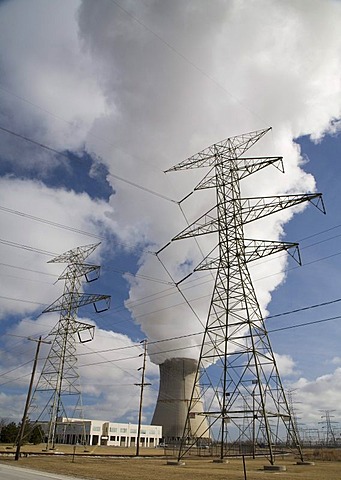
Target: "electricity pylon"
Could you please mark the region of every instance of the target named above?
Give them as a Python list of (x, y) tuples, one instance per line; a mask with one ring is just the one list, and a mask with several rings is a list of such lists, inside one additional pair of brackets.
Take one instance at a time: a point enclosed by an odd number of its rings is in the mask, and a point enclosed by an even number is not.
[(318, 422), (319, 424), (323, 424), (322, 429), (325, 429), (325, 445), (327, 446), (331, 446), (336, 447), (337, 443), (335, 436), (333, 425), (334, 424), (338, 423), (339, 422), (332, 421), (333, 415), (329, 414), (335, 410), (323, 410), (321, 411), (325, 414), (320, 417), (325, 421)]
[(172, 241), (213, 233), (218, 235), (218, 244), (193, 271), (200, 271), (213, 269), (217, 270), (207, 321), (203, 334), (198, 368), (179, 452), (179, 460), (194, 446), (198, 444), (200, 425), (198, 431), (191, 431), (191, 419), (196, 413), (196, 404), (204, 399), (205, 407), (202, 424), (208, 421), (210, 434), (218, 437), (220, 459), (234, 453), (245, 432), (251, 432), (249, 440), (253, 446), (253, 453), (266, 455), (272, 465), (275, 459), (274, 446), (281, 442), (281, 429), (289, 433), (302, 458), (302, 454), (297, 433), (279, 374), (267, 331), (248, 268), (250, 262), (284, 250), (300, 261), (297, 243), (288, 243), (244, 238), (244, 225), (285, 209), (309, 201), (325, 214), (322, 198), (320, 193), (247, 198), (241, 196), (240, 181), (266, 167), (271, 165), (284, 173), (282, 157), (243, 157), (241, 156), (271, 129), (265, 129), (229, 138), (209, 147), (171, 168), (167, 172), (210, 166), (210, 171), (197, 186), (195, 190), (214, 188), (216, 192), (216, 204), (202, 216), (174, 237)]
[[(287, 395), (288, 403), (291, 415), (292, 425), (296, 431), (297, 434), (300, 441), (300, 445), (302, 443), (300, 435), (300, 432), (297, 414), (295, 409), (293, 397), (293, 392), (297, 389), (289, 389), (291, 390), (287, 390)], [(290, 444), (292, 437), (293, 436), (289, 434), (287, 439), (287, 443)]]
[(38, 392), (46, 392), (49, 396), (44, 408), (36, 421), (41, 422), (48, 418), (47, 442), (47, 448), (55, 448), (57, 430), (58, 417), (73, 418), (78, 410), (78, 418), (83, 418), (80, 380), (77, 365), (76, 342), (84, 343), (93, 339), (95, 326), (76, 320), (78, 308), (91, 303), (94, 305), (96, 312), (107, 310), (110, 306), (110, 296), (98, 294), (88, 294), (80, 292), (82, 285), (82, 276), (88, 282), (98, 279), (100, 267), (84, 263), (85, 259), (97, 248), (99, 243), (75, 248), (49, 261), (48, 263), (68, 263), (58, 280), (64, 280), (64, 292), (59, 298), (43, 311), (43, 313), (54, 312), (60, 312), (59, 321), (49, 334), (52, 339), (52, 344), (33, 394), (31, 404), (31, 411), (39, 397)]

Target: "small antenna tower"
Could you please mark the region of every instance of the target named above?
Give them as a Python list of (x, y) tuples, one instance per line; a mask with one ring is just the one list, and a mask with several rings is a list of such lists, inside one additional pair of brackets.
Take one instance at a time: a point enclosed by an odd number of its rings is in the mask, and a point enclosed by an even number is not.
[[(192, 432), (190, 418), (197, 414), (196, 405), (203, 400), (206, 406), (200, 425), (209, 424), (205, 431), (216, 437), (221, 459), (239, 452), (239, 445), (247, 432), (251, 432), (249, 440), (254, 454), (266, 455), (272, 465), (275, 459), (274, 447), (281, 441), (280, 436), (288, 432), (302, 459), (298, 436), (279, 374), (276, 361), (248, 268), (248, 263), (281, 251), (287, 251), (299, 262), (298, 244), (245, 238), (243, 226), (284, 209), (309, 201), (325, 214), (321, 193), (247, 198), (241, 196), (240, 181), (271, 165), (284, 173), (282, 157), (242, 157), (248, 150), (271, 129), (265, 129), (226, 139), (209, 147), (171, 168), (166, 172), (206, 167), (210, 168), (209, 172), (193, 190), (216, 189), (216, 204), (203, 215), (173, 238), (172, 241), (213, 233), (218, 235), (218, 244), (194, 270), (194, 272), (216, 269), (216, 276), (207, 321), (203, 335), (198, 368), (179, 452), (179, 460), (193, 447), (199, 445), (200, 429)], [(196, 395), (200, 387), (200, 398)]]
[(78, 308), (88, 304), (93, 304), (96, 312), (98, 313), (109, 309), (111, 297), (107, 295), (82, 293), (81, 289), (84, 276), (87, 283), (99, 279), (100, 266), (85, 264), (84, 260), (101, 244), (97, 243), (85, 246), (80, 246), (52, 259), (47, 263), (66, 263), (67, 267), (57, 280), (64, 280), (64, 292), (59, 298), (42, 312), (60, 312), (60, 319), (48, 336), (52, 338), (52, 344), (34, 391), (31, 402), (31, 411), (39, 407), (33, 405), (39, 399), (39, 393), (43, 392), (48, 395), (48, 399), (36, 422), (40, 423), (47, 418), (48, 424), (46, 449), (54, 449), (57, 435), (57, 424), (60, 417), (68, 419), (74, 418), (77, 410), (77, 417), (83, 420), (80, 379), (77, 366), (76, 342), (84, 343), (90, 341), (94, 338), (94, 326), (76, 320)]

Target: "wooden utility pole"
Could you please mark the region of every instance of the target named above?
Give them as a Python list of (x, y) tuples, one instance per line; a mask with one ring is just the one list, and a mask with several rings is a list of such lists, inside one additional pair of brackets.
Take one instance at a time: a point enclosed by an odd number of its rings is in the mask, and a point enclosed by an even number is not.
[(17, 442), (17, 446), (15, 456), (15, 460), (18, 461), (20, 457), (20, 450), (25, 428), (27, 418), (27, 414), (30, 402), (32, 389), (33, 386), (35, 373), (39, 354), (40, 347), (41, 343), (52, 343), (49, 341), (43, 341), (40, 335), (39, 340), (31, 338), (27, 339), (37, 342), (37, 346), (33, 365), (30, 382), (28, 391), (22, 420)]
[(146, 365), (147, 345), (147, 341), (146, 339), (141, 342), (143, 345), (143, 353), (139, 355), (144, 357), (143, 358), (143, 365), (138, 370), (142, 370), (141, 383), (136, 384), (134, 385), (140, 386), (140, 402), (139, 406), (138, 427), (137, 437), (136, 448), (136, 456), (139, 456), (140, 439), (141, 433), (142, 410), (143, 400), (143, 394), (144, 386), (151, 385), (150, 383), (145, 383), (145, 373)]

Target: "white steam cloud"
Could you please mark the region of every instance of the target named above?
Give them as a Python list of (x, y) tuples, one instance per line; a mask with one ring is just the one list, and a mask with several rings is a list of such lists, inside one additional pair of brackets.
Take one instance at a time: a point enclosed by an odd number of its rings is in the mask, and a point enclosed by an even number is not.
[[(80, 35), (87, 53), (95, 59), (108, 101), (114, 105), (114, 113), (103, 117), (93, 125), (92, 134), (113, 132), (113, 142), (121, 147), (124, 152), (99, 144), (94, 137), (88, 137), (87, 147), (101, 156), (113, 172), (119, 167), (123, 175), (177, 201), (192, 190), (202, 172), (180, 172), (168, 174), (165, 180), (160, 172), (209, 145), (226, 137), (272, 125), (274, 130), (249, 154), (284, 155), (286, 174), (282, 175), (269, 168), (245, 181), (244, 194), (249, 196), (310, 192), (315, 190), (314, 179), (302, 170), (303, 160), (293, 138), (307, 133), (318, 139), (332, 127), (332, 121), (340, 115), (338, 76), (340, 69), (338, 25), (340, 6), (333, 2), (276, 2), (264, 0), (260, 2), (218, 2), (213, 6), (204, 1), (186, 3), (154, 1), (121, 7), (84, 1), (79, 11)], [(159, 284), (137, 277), (131, 284), (128, 308), (151, 340), (160, 340), (198, 332), (205, 321), (212, 284), (209, 275), (183, 285), (185, 294), (195, 313), (176, 290), (166, 285), (171, 279), (153, 255), (144, 255), (137, 275), (161, 279)], [(186, 222), (176, 204), (136, 191), (132, 202), (132, 188), (115, 181), (116, 194), (112, 199), (112, 205), (122, 205), (116, 212), (120, 225), (138, 225), (139, 237), (154, 245), (156, 250), (186, 226)], [(200, 262), (201, 254), (195, 241), (178, 242), (159, 255), (171, 276), (178, 281)], [(283, 237), (283, 226), (292, 216), (293, 212), (285, 211), (248, 228), (249, 237), (276, 240)], [(161, 345), (149, 349), (152, 360), (160, 364), (168, 356), (197, 356), (198, 336), (163, 344), (163, 354), (156, 355)], [(284, 273), (256, 285), (263, 311), (270, 300), (272, 291), (284, 280)], [(195, 201), (183, 204), (189, 223), (208, 209), (208, 196), (197, 192)], [(286, 261), (281, 258), (270, 263), (273, 272), (282, 272)], [(266, 276), (268, 265), (255, 268), (258, 277)], [(200, 238), (200, 248), (207, 253), (210, 240)], [(134, 233), (127, 230), (125, 240), (131, 242)]]

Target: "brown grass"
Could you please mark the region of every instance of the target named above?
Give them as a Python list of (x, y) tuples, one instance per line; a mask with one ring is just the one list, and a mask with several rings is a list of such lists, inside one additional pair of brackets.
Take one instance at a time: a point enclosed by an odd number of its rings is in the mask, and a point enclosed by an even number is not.
[[(19, 462), (15, 462), (12, 456), (1, 456), (0, 461), (9, 465), (13, 465), (25, 468), (31, 468), (47, 472), (51, 472), (94, 480), (131, 480), (135, 479), (144, 480), (197, 480), (244, 479), (242, 458), (233, 458), (226, 464), (213, 463), (211, 458), (185, 459), (185, 466), (167, 465), (169, 458), (156, 456), (164, 453), (162, 449), (142, 449), (140, 453), (149, 457), (122, 457), (128, 454), (135, 455), (133, 450), (105, 447), (97, 447), (91, 456), (77, 456), (77, 452), (83, 453), (82, 447), (77, 447), (75, 457), (55, 454), (51, 455), (42, 455), (41, 448), (35, 447), (36, 453), (25, 458), (21, 458)], [(341, 466), (339, 462), (331, 459), (327, 461), (315, 460), (315, 465), (297, 465), (294, 457), (290, 456), (280, 459), (276, 464), (286, 466), (287, 470), (276, 474), (281, 476), (286, 480), (339, 480), (341, 476)], [(265, 458), (253, 460), (246, 458), (247, 480), (266, 480), (275, 473), (269, 472), (264, 472), (263, 467), (269, 464)], [(70, 446), (59, 446), (59, 452), (72, 453), (74, 448)], [(23, 453), (28, 450), (27, 446), (23, 448)], [(338, 453), (340, 459), (340, 452), (334, 451), (336, 457)], [(114, 456), (105, 456), (109, 454)]]

